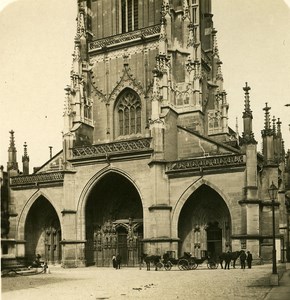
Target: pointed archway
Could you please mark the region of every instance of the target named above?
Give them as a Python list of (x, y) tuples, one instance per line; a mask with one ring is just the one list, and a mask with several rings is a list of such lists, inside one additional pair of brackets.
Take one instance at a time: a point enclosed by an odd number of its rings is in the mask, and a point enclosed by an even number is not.
[(39, 196), (36, 200), (32, 205), (27, 215), (25, 226), (25, 230), (26, 250), (25, 250), (27, 262), (30, 262), (34, 260), (37, 254), (41, 255), (41, 260), (46, 261), (52, 264), (61, 262), (61, 248), (60, 244), (61, 238), (61, 231), (60, 222), (57, 214), (54, 208), (48, 200), (43, 196)]
[(113, 255), (119, 253), (121, 256), (123, 265), (131, 266), (138, 265), (139, 258), (141, 251), (141, 242), (143, 238), (143, 209), (140, 196), (136, 188), (127, 178), (120, 174), (115, 172), (109, 172), (96, 182), (88, 197), (85, 208), (86, 236), (86, 259), (87, 265), (106, 266), (110, 266)]
[(181, 211), (178, 222), (178, 234), (181, 241), (180, 246), (180, 253), (186, 252), (190, 252), (197, 257), (202, 257), (208, 255), (214, 258), (230, 247), (230, 229), (231, 219), (229, 210), (225, 202), (219, 194), (212, 188), (204, 184), (199, 187), (186, 201)]

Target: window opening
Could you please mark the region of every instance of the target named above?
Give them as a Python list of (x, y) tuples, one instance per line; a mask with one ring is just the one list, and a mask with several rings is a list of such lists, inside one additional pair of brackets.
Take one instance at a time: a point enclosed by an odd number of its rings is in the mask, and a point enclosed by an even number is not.
[(122, 25), (121, 23), (122, 33), (123, 33), (132, 31), (138, 29), (138, 0), (121, 0), (121, 17)]
[(119, 129), (119, 135), (129, 135), (134, 134), (141, 133), (141, 105), (140, 98), (133, 92), (128, 90), (122, 94), (119, 100), (117, 108), (119, 120), (118, 119)]

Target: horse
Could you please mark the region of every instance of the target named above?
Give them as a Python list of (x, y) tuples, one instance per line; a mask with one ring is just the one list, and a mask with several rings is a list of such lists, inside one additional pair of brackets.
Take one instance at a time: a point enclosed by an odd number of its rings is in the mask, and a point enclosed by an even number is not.
[(161, 256), (156, 255), (152, 255), (148, 256), (148, 254), (142, 253), (141, 256), (141, 264), (144, 261), (146, 263), (147, 271), (150, 271), (150, 264), (153, 263), (155, 267), (155, 271), (157, 271), (157, 263), (160, 262), (161, 258)]
[(226, 253), (224, 252), (219, 255), (219, 259), (222, 270), (223, 268), (223, 261), (225, 261), (227, 256), (228, 254), (231, 260), (232, 262), (233, 260), (233, 268), (235, 268), (235, 265), (236, 261), (240, 255), (242, 251), (234, 251), (236, 252), (232, 252)]

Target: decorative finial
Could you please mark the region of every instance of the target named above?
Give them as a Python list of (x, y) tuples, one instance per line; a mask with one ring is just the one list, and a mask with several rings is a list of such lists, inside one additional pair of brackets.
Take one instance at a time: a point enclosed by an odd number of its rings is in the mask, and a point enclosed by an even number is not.
[(243, 91), (244, 90), (247, 95), (248, 93), (248, 91), (252, 89), (249, 87), (247, 82), (245, 82), (245, 87), (243, 87)]
[(243, 89), (245, 92), (245, 102), (244, 106), (245, 108), (243, 114), (243, 118), (249, 117), (252, 118), (252, 112), (250, 108), (250, 105), (249, 92), (251, 89), (248, 85), (247, 81), (245, 84), (245, 88), (244, 86)]
[(50, 160), (52, 157), (52, 148), (54, 147), (50, 146), (49, 145), (50, 153)]
[(29, 156), (27, 154), (27, 144), (25, 141), (23, 146), (24, 148), (24, 157), (25, 157)]
[(10, 132), (9, 130), (10, 136), (10, 147), (15, 147), (15, 143), (14, 132), (12, 129)]

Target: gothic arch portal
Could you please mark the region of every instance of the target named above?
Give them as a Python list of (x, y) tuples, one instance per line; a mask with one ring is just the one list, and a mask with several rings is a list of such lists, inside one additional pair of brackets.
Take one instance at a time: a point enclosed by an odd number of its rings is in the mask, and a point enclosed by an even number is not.
[(38, 193), (37, 197), (30, 201), (28, 205), (24, 208), (25, 213), (23, 212), (20, 219), (18, 228), (25, 241), (25, 257), (27, 262), (30, 263), (34, 260), (37, 254), (41, 255), (41, 260), (45, 261), (51, 264), (60, 263), (62, 255), (61, 246), (61, 226), (60, 219), (54, 207), (51, 203), (42, 193)]
[(51, 198), (41, 190), (39, 190), (33, 194), (27, 201), (22, 210), (20, 213), (19, 218), (17, 224), (17, 230), (16, 228), (17, 234), (17, 239), (22, 240), (24, 240), (24, 234), (25, 224), (27, 217), (28, 214), (32, 206), (35, 202), (37, 200), (42, 197), (46, 199), (48, 201), (55, 211), (59, 220), (61, 219), (61, 215), (60, 215), (57, 213), (61, 211), (49, 200)]
[(119, 253), (121, 256), (123, 265), (133, 266), (138, 264), (139, 258), (142, 249), (141, 241), (143, 238), (143, 207), (141, 198), (138, 190), (135, 185), (124, 173), (119, 171), (107, 169), (94, 180), (86, 193), (86, 199), (82, 205), (83, 222), (86, 244), (85, 249), (85, 253), (87, 265), (106, 266), (110, 266), (112, 255)]
[(173, 211), (173, 218), (177, 236), (180, 240), (179, 253), (187, 252), (191, 252), (194, 256), (199, 257), (210, 255), (213, 257), (217, 257), (220, 253), (230, 249), (231, 223), (231, 216), (228, 206), (226, 202), (219, 192), (216, 191), (212, 184), (205, 183), (203, 179), (197, 182), (196, 182), (185, 191)]

